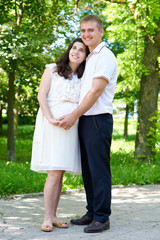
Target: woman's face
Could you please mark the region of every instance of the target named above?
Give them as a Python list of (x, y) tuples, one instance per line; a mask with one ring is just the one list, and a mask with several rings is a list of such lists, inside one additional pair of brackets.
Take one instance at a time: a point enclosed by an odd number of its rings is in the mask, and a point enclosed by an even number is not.
[(76, 65), (80, 65), (86, 58), (86, 47), (83, 43), (79, 42), (75, 42), (70, 50), (69, 55), (69, 59), (70, 63), (73, 63), (71, 64), (75, 63)]

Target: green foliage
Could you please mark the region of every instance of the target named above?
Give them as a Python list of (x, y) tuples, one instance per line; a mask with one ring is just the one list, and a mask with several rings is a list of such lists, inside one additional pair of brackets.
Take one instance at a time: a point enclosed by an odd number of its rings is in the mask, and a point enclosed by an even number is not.
[(159, 111), (157, 115), (156, 128), (156, 143), (157, 145), (160, 141), (160, 113)]
[(83, 182), (82, 175), (73, 175), (69, 173), (65, 173), (63, 180), (63, 190), (76, 189), (80, 189), (84, 187), (83, 184)]
[(15, 163), (10, 161), (10, 162), (1, 161), (0, 163), (1, 167), (3, 170), (1, 173), (1, 180), (0, 184), (1, 192), (0, 194), (3, 195), (14, 193), (18, 193), (16, 194), (23, 193), (28, 193), (34, 191), (34, 192), (38, 192), (42, 191), (42, 185), (44, 185), (45, 180), (45, 176), (43, 175), (42, 177), (42, 174), (36, 175), (31, 171), (29, 169), (30, 164), (27, 162)]
[(150, 35), (150, 37), (154, 35), (156, 35), (155, 34), (157, 30), (160, 13), (160, 4), (159, 0), (143, 0), (139, 1), (129, 1), (132, 2), (133, 6), (135, 9), (135, 13), (134, 13), (136, 20), (137, 27), (142, 29), (143, 35)]
[[(98, 7), (104, 7), (104, 4), (100, 3), (96, 3), (92, 0), (88, 1), (81, 1), (77, 2), (72, 0), (68, 2), (61, 0), (57, 1), (45, 0), (32, 1), (28, 0), (6, 1), (2, 0), (0, 3), (0, 13), (1, 17), (0, 22), (0, 67), (8, 73), (10, 71), (16, 71), (15, 90), (15, 102), (14, 106), (19, 114), (22, 116), (30, 115), (31, 116), (35, 116), (38, 108), (37, 95), (39, 83), (46, 63), (54, 62), (62, 53), (68, 44), (70, 44), (71, 40), (79, 35), (79, 21), (85, 14), (94, 13), (100, 15), (102, 10)], [(6, 92), (7, 88), (3, 88), (3, 96), (7, 96)], [(4, 109), (6, 107), (7, 98), (3, 99), (4, 105)]]
[[(147, 147), (148, 145), (151, 149), (153, 153), (157, 152), (156, 151), (156, 146), (160, 141), (160, 112), (156, 111), (153, 117), (152, 117), (148, 119), (152, 124), (152, 126), (151, 126), (147, 135)], [(154, 154), (153, 155), (150, 160), (154, 160)]]
[(117, 86), (116, 91), (116, 97), (124, 98), (127, 103), (132, 103), (136, 98), (137, 100), (140, 88), (140, 80), (143, 73), (149, 74), (148, 70), (143, 66), (144, 62), (143, 58), (145, 49), (145, 45), (147, 40), (152, 41), (154, 36), (159, 28), (158, 23), (160, 16), (160, 4), (159, 0), (129, 0), (124, 4), (112, 3), (107, 2), (105, 11), (103, 9), (103, 15), (106, 16), (109, 26), (105, 33), (106, 38), (111, 42), (118, 42), (124, 46), (124, 51), (118, 55), (119, 77)]
[(118, 83), (116, 89), (116, 98), (123, 98), (127, 104), (133, 104), (134, 100), (139, 98), (138, 97), (140, 86), (140, 79), (142, 72), (142, 63), (141, 63), (143, 55), (142, 54), (144, 49), (142, 40), (141, 39), (141, 35), (137, 28), (137, 27), (133, 18), (133, 15), (129, 6), (125, 4), (114, 4), (108, 3), (106, 8), (107, 9), (103, 11), (103, 15), (107, 17), (107, 21), (109, 25), (105, 34), (107, 39), (112, 42), (117, 42), (124, 46), (124, 51), (118, 54), (117, 58), (118, 62), (119, 70), (119, 74)]
[[(0, 22), (0, 67), (7, 73), (14, 70), (16, 74), (15, 89), (15, 104), (14, 106), (21, 115), (26, 115), (35, 116), (38, 107), (37, 100), (37, 93), (40, 80), (46, 64), (52, 62), (62, 53), (64, 46), (57, 55), (57, 46), (55, 43), (58, 37), (66, 38), (68, 32), (73, 32), (73, 25), (72, 28), (69, 19), (74, 12), (74, 6), (66, 4), (66, 1), (52, 1), (48, 0), (40, 1), (42, 0), (34, 1), (26, 0), (8, 1), (6, 2), (2, 0), (0, 3), (0, 13), (1, 17)], [(6, 98), (4, 100), (6, 105)], [(3, 94), (5, 97), (7, 94)]]
[[(118, 54), (119, 76), (116, 91), (116, 98), (123, 98), (128, 105), (133, 104), (133, 101), (139, 99), (139, 110), (138, 108), (139, 116), (138, 121), (140, 121), (139, 132), (137, 131), (135, 154), (136, 157), (140, 156), (145, 160), (154, 159), (155, 145), (154, 147), (156, 129), (151, 121), (148, 125), (148, 120), (143, 109), (148, 109), (151, 117), (156, 109), (157, 97), (154, 90), (159, 86), (156, 84), (159, 80), (158, 73), (158, 68), (156, 69), (159, 60), (158, 59), (160, 52), (160, 43), (159, 39), (160, 29), (160, 4), (159, 0), (127, 0), (123, 2), (126, 4), (117, 4), (121, 2), (115, 0), (113, 5), (112, 1), (107, 1), (106, 10), (103, 11), (103, 15), (105, 15), (109, 24), (109, 28), (107, 28), (106, 35), (111, 42), (117, 41), (122, 45), (124, 45), (124, 52)], [(152, 90), (149, 94), (147, 92), (147, 98), (143, 95), (143, 91), (148, 84)], [(150, 128), (147, 139), (146, 136), (149, 126)], [(153, 102), (153, 107), (147, 103), (149, 102)], [(148, 127), (144, 129), (143, 124)]]
[(0, 87), (1, 85), (0, 90), (0, 103), (1, 109), (6, 109), (7, 96), (8, 86), (8, 82), (7, 75), (1, 68), (0, 70)]
[[(18, 127), (18, 134), (15, 143), (17, 152), (17, 156), (18, 162), (7, 162), (7, 141), (6, 139), (7, 129), (5, 124), (3, 127), (3, 135), (0, 139), (0, 146), (1, 144), (0, 153), (0, 196), (4, 195), (25, 193), (42, 192), (46, 178), (47, 174), (41, 174), (34, 172), (30, 170), (30, 161), (31, 157), (32, 141), (34, 126), (27, 125)], [(157, 159), (154, 163), (140, 162), (133, 158), (134, 144), (136, 128), (136, 121), (129, 119), (129, 136), (127, 142), (123, 138), (123, 124), (124, 120), (115, 119), (111, 153), (111, 160), (112, 182), (113, 185), (117, 185), (122, 184), (126, 186), (128, 185), (137, 184), (143, 185), (144, 184), (155, 184), (160, 183), (160, 175), (159, 171), (160, 163), (158, 160), (160, 157), (160, 145), (157, 146), (156, 159)], [(66, 173), (63, 180), (63, 190), (83, 188), (83, 181), (81, 175), (71, 175), (70, 173)]]
[(155, 164), (151, 164), (146, 162), (136, 164), (132, 162), (128, 163), (128, 160), (127, 163), (127, 167), (123, 167), (125, 166), (122, 164), (118, 165), (118, 169), (116, 166), (112, 166), (112, 184), (115, 185), (119, 184), (126, 185), (130, 185), (135, 184), (139, 185), (150, 184), (156, 184), (160, 183), (160, 176), (159, 169), (160, 165), (159, 162), (155, 162)]
[(112, 183), (114, 185), (120, 184), (127, 185), (137, 184), (141, 185), (148, 184), (155, 184), (160, 182), (160, 174), (159, 170), (160, 164), (159, 160), (160, 156), (160, 142), (157, 142), (157, 150), (155, 154), (155, 161), (153, 162), (141, 162), (138, 160), (133, 158), (134, 146), (135, 135), (137, 126), (137, 122), (132, 119), (129, 119), (129, 127), (128, 125), (129, 132), (129, 136), (127, 141), (126, 142), (123, 138), (123, 130), (122, 125), (124, 120), (115, 120), (112, 145), (111, 158)]

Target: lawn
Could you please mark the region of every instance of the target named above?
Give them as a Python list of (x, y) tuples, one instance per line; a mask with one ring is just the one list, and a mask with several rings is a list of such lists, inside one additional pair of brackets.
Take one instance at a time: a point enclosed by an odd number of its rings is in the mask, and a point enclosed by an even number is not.
[[(18, 133), (15, 142), (17, 162), (7, 162), (7, 140), (6, 135), (7, 129), (6, 125), (3, 126), (4, 131), (3, 136), (0, 137), (0, 196), (12, 194), (30, 193), (37, 192), (42, 192), (46, 178), (47, 174), (42, 174), (36, 173), (30, 170), (30, 161), (31, 157), (32, 141), (34, 126), (29, 125), (19, 126), (18, 129)], [(156, 184), (160, 183), (160, 161), (157, 160), (160, 158), (160, 146), (157, 146), (156, 161), (148, 163), (149, 162), (140, 162), (133, 157), (134, 151), (134, 145), (136, 129), (136, 123), (133, 119), (129, 119), (129, 124), (128, 128), (129, 136), (127, 142), (123, 138), (123, 119), (115, 119), (111, 152), (111, 160), (112, 182), (113, 185), (117, 185), (121, 184), (126, 186), (134, 184), (142, 185), (145, 184)], [(83, 188), (83, 183), (81, 175), (73, 175), (66, 173), (64, 177), (63, 186), (63, 190), (79, 188)]]

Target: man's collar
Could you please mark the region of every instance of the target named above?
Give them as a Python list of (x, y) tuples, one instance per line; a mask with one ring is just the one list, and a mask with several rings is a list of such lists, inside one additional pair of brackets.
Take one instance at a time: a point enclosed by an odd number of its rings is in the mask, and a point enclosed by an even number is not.
[(101, 42), (92, 52), (98, 52), (96, 53), (100, 52), (101, 49), (105, 46), (105, 42)]

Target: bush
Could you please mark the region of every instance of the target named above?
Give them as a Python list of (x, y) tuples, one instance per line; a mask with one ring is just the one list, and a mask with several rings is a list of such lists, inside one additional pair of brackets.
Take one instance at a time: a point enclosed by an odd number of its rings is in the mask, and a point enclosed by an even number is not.
[(22, 126), (23, 125), (34, 125), (35, 123), (36, 117), (34, 116), (28, 116), (22, 115), (24, 116), (19, 115), (18, 118), (18, 124)]

